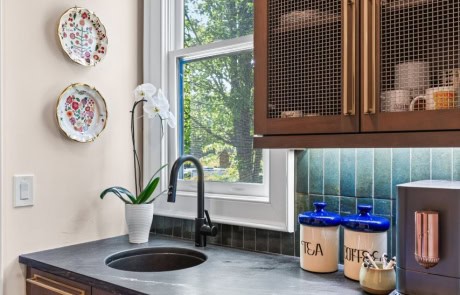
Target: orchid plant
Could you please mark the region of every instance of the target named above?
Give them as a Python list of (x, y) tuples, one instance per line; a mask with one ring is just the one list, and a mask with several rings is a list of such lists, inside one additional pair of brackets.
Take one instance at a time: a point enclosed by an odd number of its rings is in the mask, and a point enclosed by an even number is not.
[(144, 112), (152, 119), (158, 117), (160, 121), (163, 136), (163, 125), (165, 121), (171, 129), (176, 127), (176, 118), (170, 110), (169, 102), (161, 89), (157, 89), (154, 85), (148, 83), (140, 85), (134, 90), (135, 102), (131, 111), (131, 132), (133, 149), (135, 182), (135, 194), (122, 187), (111, 187), (105, 190), (101, 193), (100, 198), (103, 199), (107, 194), (112, 193), (126, 204), (132, 204), (136, 205), (153, 203), (153, 201), (167, 191), (164, 191), (153, 197), (152, 196), (160, 181), (160, 177), (158, 175), (167, 165), (160, 167), (154, 174), (143, 190), (142, 189), (142, 171), (138, 154), (136, 149), (135, 130), (135, 115), (136, 107), (142, 103)]

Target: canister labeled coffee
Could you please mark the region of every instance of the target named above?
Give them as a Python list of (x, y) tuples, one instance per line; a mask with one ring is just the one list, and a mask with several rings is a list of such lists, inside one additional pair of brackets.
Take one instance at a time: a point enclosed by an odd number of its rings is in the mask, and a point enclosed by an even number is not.
[(341, 218), (339, 215), (325, 211), (326, 203), (320, 202), (314, 203), (315, 211), (311, 212), (305, 212), (299, 215), (298, 220), (300, 224), (300, 265), (302, 269), (312, 272), (321, 273), (328, 273), (338, 271), (339, 232), (339, 226), (341, 222)]
[(357, 215), (353, 215), (342, 217), (342, 226), (344, 226), (344, 273), (345, 276), (353, 280), (359, 280), (359, 272), (366, 253), (368, 253), (372, 256), (374, 260), (379, 260), (384, 253), (387, 253), (387, 232), (390, 226), (389, 220), (385, 218), (376, 216), (369, 214), (372, 210), (372, 206), (368, 205), (360, 205), (357, 209), (361, 212)]

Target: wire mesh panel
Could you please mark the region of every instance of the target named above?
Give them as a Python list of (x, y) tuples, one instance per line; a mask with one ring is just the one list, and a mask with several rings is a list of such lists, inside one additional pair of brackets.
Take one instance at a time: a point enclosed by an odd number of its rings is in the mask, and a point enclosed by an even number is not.
[(437, 110), (458, 108), (458, 97), (460, 81), (460, 66), (459, 62), (460, 46), (460, 1), (436, 0), (382, 0), (380, 15), (380, 68), (381, 112), (400, 112), (426, 110)]
[(329, 0), (268, 0), (269, 9), (268, 64), (268, 118), (302, 117), (340, 115), (342, 106), (342, 46), (341, 1)]

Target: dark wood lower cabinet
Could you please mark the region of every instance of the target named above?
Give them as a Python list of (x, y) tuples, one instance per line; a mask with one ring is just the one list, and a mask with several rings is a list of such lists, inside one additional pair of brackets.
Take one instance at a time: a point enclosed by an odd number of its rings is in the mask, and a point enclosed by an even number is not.
[(50, 274), (31, 268), (29, 268), (26, 282), (27, 284), (27, 294), (30, 295), (91, 295), (92, 293), (91, 287), (80, 283), (63, 278)]
[(27, 286), (27, 295), (113, 295), (116, 293), (113, 293), (99, 289), (77, 282), (70, 280), (44, 272), (32, 268), (28, 268), (27, 274), (28, 273), (26, 282)]

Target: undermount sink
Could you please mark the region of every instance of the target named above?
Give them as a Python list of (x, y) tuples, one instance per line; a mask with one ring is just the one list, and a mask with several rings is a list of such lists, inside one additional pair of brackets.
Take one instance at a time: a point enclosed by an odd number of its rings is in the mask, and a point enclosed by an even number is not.
[(154, 248), (147, 248), (124, 251), (113, 255), (107, 258), (105, 262), (107, 266), (119, 270), (137, 272), (159, 272), (179, 270), (196, 266), (203, 263), (207, 260), (207, 256), (200, 252), (194, 250), (182, 248), (160, 247), (156, 247)]

